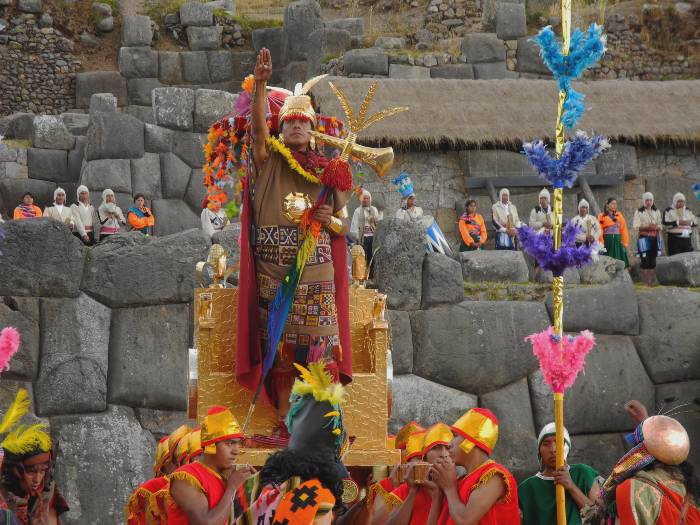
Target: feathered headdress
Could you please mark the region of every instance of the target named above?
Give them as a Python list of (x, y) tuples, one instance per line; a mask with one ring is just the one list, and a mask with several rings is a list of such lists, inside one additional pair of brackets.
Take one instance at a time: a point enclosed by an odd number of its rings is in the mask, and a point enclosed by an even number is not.
[(571, 221), (567, 221), (563, 227), (561, 245), (559, 249), (555, 249), (553, 236), (547, 232), (538, 232), (525, 225), (518, 228), (518, 237), (524, 252), (533, 257), (543, 270), (552, 272), (554, 277), (563, 276), (566, 268), (581, 267), (590, 263), (592, 259), (592, 252), (591, 247), (585, 244), (576, 247), (576, 236), (581, 229)]
[(20, 334), (17, 329), (10, 327), (6, 327), (0, 333), (0, 373), (9, 369), (10, 360), (11, 360), (18, 350), (20, 345)]
[(30, 406), (29, 393), (24, 389), (19, 389), (12, 404), (8, 408), (0, 422), (0, 434), (7, 434), (0, 444), (1, 449), (14, 455), (19, 456), (37, 451), (48, 452), (51, 448), (52, 442), (44, 424), (40, 423), (29, 425), (23, 425), (19, 423), (23, 416), (28, 413)]

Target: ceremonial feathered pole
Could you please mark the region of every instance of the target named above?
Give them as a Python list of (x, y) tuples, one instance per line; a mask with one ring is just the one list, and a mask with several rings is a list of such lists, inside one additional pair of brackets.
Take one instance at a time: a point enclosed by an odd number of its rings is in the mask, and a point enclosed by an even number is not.
[[(551, 71), (559, 87), (558, 107), (555, 131), (555, 158), (550, 157), (541, 141), (524, 144), (524, 151), (534, 169), (553, 186), (553, 207), (554, 223), (550, 239), (548, 233), (539, 234), (523, 226), (519, 235), (523, 249), (537, 259), (543, 269), (552, 270), (553, 327), (529, 337), (546, 381), (553, 390), (556, 433), (556, 469), (564, 468), (564, 391), (572, 385), (579, 372), (583, 369), (585, 356), (595, 344), (594, 335), (587, 331), (576, 337), (564, 336), (563, 329), (564, 290), (564, 271), (569, 267), (579, 267), (590, 262), (591, 251), (589, 246), (575, 247), (576, 228), (571, 225), (563, 226), (563, 186), (571, 188), (582, 169), (610, 145), (604, 136), (589, 136), (579, 131), (571, 141), (566, 141), (565, 129), (573, 128), (585, 111), (584, 96), (573, 89), (572, 81), (580, 77), (586, 69), (600, 60), (606, 48), (601, 26), (593, 23), (585, 33), (577, 29), (571, 34), (571, 0), (562, 0), (562, 37), (560, 45), (551, 27), (546, 27), (533, 39), (540, 47), (540, 53), (544, 62)], [(566, 525), (565, 488), (557, 483), (556, 491), (557, 525)], [(565, 241), (562, 246), (562, 231)]]

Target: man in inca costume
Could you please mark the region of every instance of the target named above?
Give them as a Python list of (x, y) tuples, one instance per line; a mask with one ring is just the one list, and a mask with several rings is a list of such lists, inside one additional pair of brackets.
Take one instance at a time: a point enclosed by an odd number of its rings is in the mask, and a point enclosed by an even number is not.
[[(334, 380), (346, 383), (351, 380), (351, 365), (347, 271), (345, 236), (349, 228), (345, 206), (351, 192), (328, 188), (325, 177), (330, 163), (316, 148), (309, 132), (317, 126), (317, 116), (307, 92), (315, 82), (311, 81), (285, 98), (277, 116), (268, 102), (266, 83), (272, 74), (271, 56), (267, 49), (262, 49), (256, 60), (251, 114), (254, 173), (250, 175), (243, 199), (237, 335), (237, 379), (244, 386), (254, 390), (266, 370), (265, 364), (274, 356), (274, 365), (265, 379), (264, 395), (278, 408), (280, 437), (288, 436), (283, 420), (289, 408), (289, 396), (296, 374), (294, 363), (306, 364), (323, 360)], [(299, 223), (310, 218), (303, 212), (310, 209), (316, 228), (316, 244), (305, 259), (288, 314), (279, 312), (277, 294), (280, 286), (289, 286), (288, 273), (297, 260), (297, 253), (303, 246), (308, 226)], [(278, 119), (280, 129), (279, 138), (271, 136), (267, 119)], [(269, 328), (278, 322), (282, 334), (269, 334)]]

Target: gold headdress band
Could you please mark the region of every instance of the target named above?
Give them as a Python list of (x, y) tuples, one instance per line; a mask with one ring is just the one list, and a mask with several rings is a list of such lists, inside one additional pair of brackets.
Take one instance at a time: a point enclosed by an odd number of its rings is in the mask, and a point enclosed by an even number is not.
[(308, 119), (315, 128), (317, 124), (316, 114), (312, 104), (311, 99), (308, 93), (317, 83), (329, 75), (320, 75), (309, 80), (304, 84), (298, 83), (295, 87), (293, 95), (287, 96), (279, 112), (279, 118), (280, 122), (290, 119), (299, 118)]

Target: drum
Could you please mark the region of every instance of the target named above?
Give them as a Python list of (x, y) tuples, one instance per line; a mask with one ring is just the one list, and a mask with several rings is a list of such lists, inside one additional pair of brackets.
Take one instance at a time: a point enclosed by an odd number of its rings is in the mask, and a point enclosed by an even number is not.
[(654, 249), (658, 249), (654, 237), (640, 236), (637, 242), (638, 252), (639, 256), (644, 256), (642, 255), (652, 250), (652, 246)]
[(496, 249), (507, 250), (514, 250), (515, 248), (513, 238), (506, 233), (508, 232), (497, 232), (495, 240), (496, 244)]
[(432, 221), (428, 227), (426, 233), (426, 251), (429, 253), (440, 253), (451, 258), (453, 254), (448, 242), (446, 239), (437, 222), (431, 217)]

